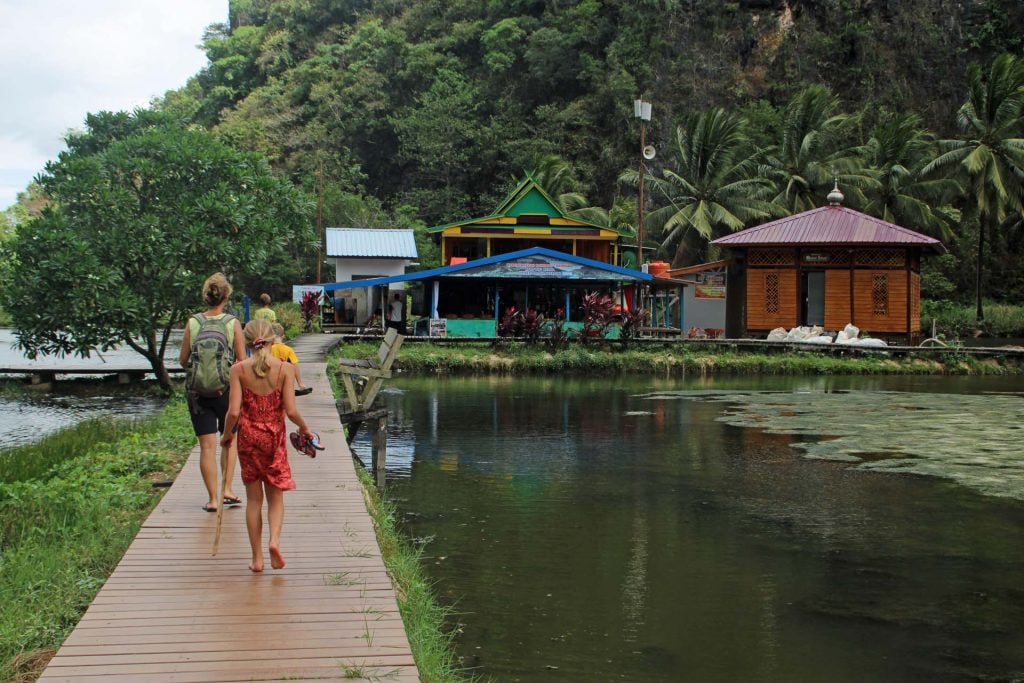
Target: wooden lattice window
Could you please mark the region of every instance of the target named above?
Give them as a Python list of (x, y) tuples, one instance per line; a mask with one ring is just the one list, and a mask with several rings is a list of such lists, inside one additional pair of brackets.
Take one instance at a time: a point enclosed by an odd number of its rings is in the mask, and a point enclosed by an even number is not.
[(903, 250), (895, 249), (866, 249), (864, 250), (859, 250), (856, 255), (856, 264), (864, 266), (886, 266), (897, 267), (906, 265), (906, 255)]
[(779, 273), (768, 273), (765, 277), (765, 309), (767, 313), (778, 313), (780, 308), (779, 285)]
[(794, 263), (794, 254), (792, 250), (774, 249), (753, 249), (748, 253), (747, 260), (749, 266), (768, 266), (791, 265)]
[(873, 313), (877, 316), (888, 316), (889, 312), (889, 298), (888, 275), (882, 274), (874, 274), (872, 282), (872, 291)]

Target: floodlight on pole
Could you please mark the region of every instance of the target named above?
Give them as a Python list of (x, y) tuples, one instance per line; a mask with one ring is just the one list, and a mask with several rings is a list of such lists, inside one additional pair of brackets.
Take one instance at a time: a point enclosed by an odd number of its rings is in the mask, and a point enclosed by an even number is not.
[(643, 262), (644, 206), (644, 194), (645, 158), (653, 158), (653, 148), (648, 151), (645, 136), (645, 123), (651, 120), (652, 104), (642, 99), (634, 99), (634, 117), (640, 120), (640, 149), (638, 195), (638, 221), (636, 234), (637, 238), (637, 268), (641, 270)]

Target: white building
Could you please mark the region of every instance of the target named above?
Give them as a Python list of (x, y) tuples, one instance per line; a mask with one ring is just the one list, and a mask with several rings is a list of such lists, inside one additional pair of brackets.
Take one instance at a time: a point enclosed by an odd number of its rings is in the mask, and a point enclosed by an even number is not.
[[(345, 282), (404, 274), (407, 266), (416, 261), (418, 257), (413, 230), (398, 229), (344, 228), (326, 228), (326, 260), (334, 264), (336, 273), (335, 282)], [(376, 287), (369, 290), (370, 301), (366, 300), (368, 293), (367, 288), (337, 290), (334, 296), (345, 298), (345, 310), (354, 312), (354, 322), (361, 325), (375, 312), (380, 312), (381, 304)], [(391, 285), (391, 290), (404, 292), (404, 283), (398, 282)]]

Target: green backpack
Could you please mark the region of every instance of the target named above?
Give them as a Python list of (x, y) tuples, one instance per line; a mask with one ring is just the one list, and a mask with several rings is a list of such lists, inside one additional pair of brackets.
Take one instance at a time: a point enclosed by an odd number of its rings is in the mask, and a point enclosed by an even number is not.
[(219, 318), (209, 318), (204, 314), (196, 314), (195, 318), (199, 323), (199, 331), (191, 341), (191, 350), (186, 371), (185, 389), (191, 394), (202, 397), (218, 397), (225, 393), (229, 386), (229, 370), (235, 359), (232, 347), (228, 340), (228, 328), (237, 319), (233, 315), (225, 314)]

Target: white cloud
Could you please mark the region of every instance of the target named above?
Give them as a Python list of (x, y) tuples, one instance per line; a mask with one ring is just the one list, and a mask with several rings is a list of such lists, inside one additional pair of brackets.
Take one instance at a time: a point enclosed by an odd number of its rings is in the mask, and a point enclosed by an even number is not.
[(206, 26), (227, 21), (227, 0), (136, 0), (128, 3), (121, 0), (0, 0), (0, 95), (5, 103), (0, 109), (0, 210), (8, 206), (38, 172), (64, 148), (63, 138), (68, 130), (81, 128), (86, 114), (103, 110), (128, 110), (148, 104), (152, 99), (182, 85), (207, 63), (199, 45)]

